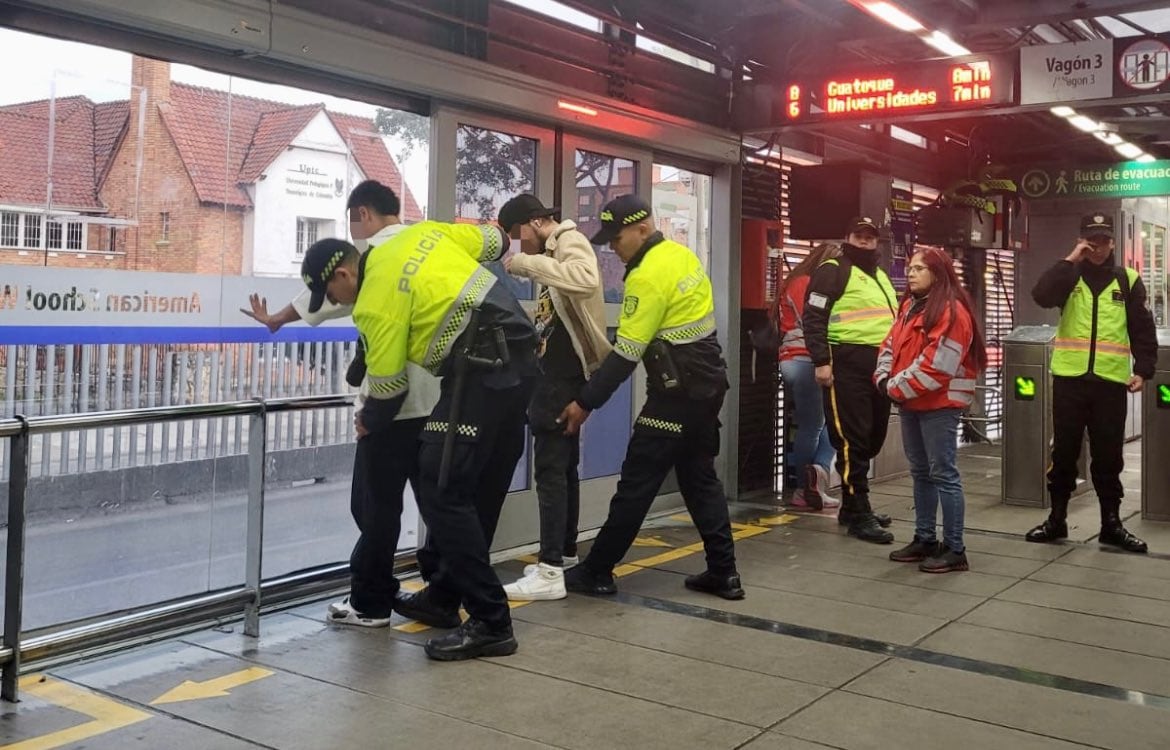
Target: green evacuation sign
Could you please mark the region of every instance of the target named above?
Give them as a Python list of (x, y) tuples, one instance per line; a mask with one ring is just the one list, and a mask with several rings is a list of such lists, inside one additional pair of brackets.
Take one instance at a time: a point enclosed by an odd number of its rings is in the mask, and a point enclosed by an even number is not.
[(1170, 409), (1170, 384), (1159, 384), (1156, 386), (1157, 408), (1163, 408)]
[(1016, 376), (1014, 382), (1014, 390), (1016, 400), (1034, 400), (1036, 393), (1036, 383), (1034, 377)]
[(1148, 162), (1129, 162), (1106, 164), (1059, 163), (1027, 166), (1018, 172), (1018, 184), (1025, 198), (1037, 200), (1142, 197), (1170, 195), (1170, 160), (1159, 160)]

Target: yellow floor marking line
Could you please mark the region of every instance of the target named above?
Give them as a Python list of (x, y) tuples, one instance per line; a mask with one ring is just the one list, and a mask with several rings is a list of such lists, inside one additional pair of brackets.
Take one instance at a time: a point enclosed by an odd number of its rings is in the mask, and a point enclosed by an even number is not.
[(674, 545), (661, 539), (659, 536), (650, 536), (642, 537), (640, 536), (635, 538), (633, 545), (635, 547), (654, 547), (673, 548)]
[(799, 516), (785, 513), (777, 516), (763, 517), (757, 520), (756, 523), (766, 526), (778, 526), (790, 524), (799, 519)]
[(38, 674), (31, 674), (21, 678), (20, 689), (26, 695), (34, 696), (44, 701), (91, 717), (92, 721), (32, 738), (0, 746), (0, 750), (49, 750), (80, 742), (111, 731), (135, 724), (150, 718), (152, 714), (131, 707), (79, 687)]
[(152, 701), (150, 705), (159, 705), (187, 701), (229, 696), (229, 690), (274, 675), (273, 671), (257, 667), (251, 667), (220, 677), (200, 682), (186, 681)]

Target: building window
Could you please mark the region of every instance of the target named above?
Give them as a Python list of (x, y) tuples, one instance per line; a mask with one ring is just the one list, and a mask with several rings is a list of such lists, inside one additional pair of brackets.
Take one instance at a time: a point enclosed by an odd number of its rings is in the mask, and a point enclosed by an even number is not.
[(160, 241), (169, 241), (170, 217), (169, 212), (160, 212)]
[(0, 246), (12, 248), (18, 246), (20, 221), (20, 214), (16, 213), (5, 212), (0, 215)]
[(84, 249), (83, 236), (83, 224), (80, 222), (71, 222), (67, 224), (66, 249), (80, 251)]
[(49, 249), (62, 249), (62, 224), (57, 221), (48, 221), (46, 237), (47, 238), (46, 247)]
[(117, 229), (114, 227), (110, 227), (108, 234), (108, 250), (111, 252), (116, 252), (117, 248)]
[(297, 217), (296, 242), (296, 251), (298, 259), (303, 257), (307, 249), (317, 241), (320, 233), (321, 225), (325, 223), (324, 221), (310, 218)]
[(41, 241), (41, 234), (42, 218), (38, 215), (24, 215), (24, 228), (23, 247), (28, 248), (39, 248)]

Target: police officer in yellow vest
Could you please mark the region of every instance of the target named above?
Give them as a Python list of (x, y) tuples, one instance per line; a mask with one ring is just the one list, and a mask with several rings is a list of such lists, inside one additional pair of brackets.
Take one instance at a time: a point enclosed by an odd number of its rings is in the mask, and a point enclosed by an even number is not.
[[(510, 654), (517, 649), (505, 593), (489, 562), (489, 550), (500, 510), (525, 443), (525, 412), (538, 367), (535, 357), (536, 331), (512, 292), (480, 263), (498, 259), (509, 238), (499, 227), (426, 221), (407, 227), (363, 255), (341, 239), (320, 240), (307, 250), (302, 266), (302, 277), (312, 293), (309, 311), (318, 309), (326, 297), (335, 304), (353, 304), (353, 318), (364, 345), (369, 395), (354, 420), (359, 438), (389, 429), (409, 390), (408, 361), (441, 376), (440, 397), (419, 438), (419, 509), (427, 525), (430, 555), (418, 558), (428, 587), (414, 595), (399, 594), (394, 611), (436, 627), (457, 628), (453, 633), (428, 640), (425, 653), (438, 661)], [(458, 611), (461, 602), (470, 618), (461, 624)], [(448, 422), (455, 425), (448, 445)]]
[(683, 499), (705, 547), (707, 570), (685, 578), (685, 587), (729, 599), (745, 597), (737, 571), (726, 496), (713, 464), (719, 450), (719, 414), (728, 385), (725, 365), (716, 334), (712, 285), (697, 256), (686, 247), (664, 238), (652, 223), (650, 206), (638, 196), (623, 195), (606, 204), (601, 214), (602, 229), (589, 240), (595, 245), (609, 244), (626, 265), (624, 300), (614, 349), (560, 416), (568, 434), (575, 434), (590, 412), (601, 407), (642, 360), (647, 370), (647, 401), (636, 420), (609, 515), (585, 560), (563, 574), (568, 591), (598, 594), (615, 594), (613, 570), (632, 544), (669, 470), (675, 470)]
[(888, 516), (873, 513), (869, 500), (868, 472), (871, 460), (880, 452), (886, 436), (891, 406), (889, 400), (872, 382), (880, 346), (892, 326), (897, 308), (897, 295), (886, 272), (878, 266), (878, 224), (870, 217), (859, 217), (850, 222), (840, 258), (827, 260), (811, 275), (803, 319), (806, 344), (816, 369), (816, 380), (823, 387), (826, 419), (832, 444), (837, 452), (836, 468), (842, 479), (842, 505), (837, 517), (840, 524), (847, 526), (849, 534), (865, 541), (882, 544), (892, 543), (893, 535), (884, 528), (891, 522)]
[(1026, 534), (1027, 541), (1052, 542), (1068, 537), (1066, 517), (1069, 500), (1076, 483), (1078, 461), (1086, 428), (1089, 436), (1091, 463), (1090, 474), (1100, 504), (1101, 530), (1097, 541), (1133, 552), (1146, 553), (1148, 545), (1123, 527), (1120, 514), (1127, 400), (1126, 391), (1138, 393), (1155, 371), (1157, 344), (1155, 324), (1147, 303), (1147, 292), (1136, 270), (1114, 265), (1114, 218), (1104, 212), (1082, 218), (1079, 240), (1071, 253), (1041, 276), (1032, 293), (1038, 306), (1062, 308), (1051, 361), (1054, 440), (1048, 482), (1051, 504), (1050, 517)]

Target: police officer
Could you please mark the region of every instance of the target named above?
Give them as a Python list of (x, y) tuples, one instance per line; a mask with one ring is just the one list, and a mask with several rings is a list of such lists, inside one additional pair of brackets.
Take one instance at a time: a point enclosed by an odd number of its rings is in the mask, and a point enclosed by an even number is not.
[(624, 300), (614, 349), (560, 416), (568, 434), (575, 434), (590, 412), (602, 406), (642, 360), (647, 367), (648, 399), (636, 420), (609, 515), (585, 560), (563, 574), (567, 590), (598, 594), (616, 593), (612, 570), (632, 544), (667, 473), (674, 467), (686, 506), (702, 538), (708, 570), (685, 579), (686, 587), (734, 600), (745, 597), (736, 567), (726, 496), (713, 464), (719, 449), (719, 413), (729, 384), (716, 333), (711, 283), (693, 251), (664, 237), (652, 224), (650, 206), (638, 196), (626, 195), (607, 203), (601, 214), (602, 229), (590, 239), (593, 245), (609, 244), (626, 265)]
[[(489, 562), (489, 546), (510, 481), (523, 450), (525, 411), (536, 369), (534, 328), (513, 294), (479, 263), (499, 259), (508, 237), (497, 227), (424, 222), (407, 227), (363, 256), (350, 244), (332, 239), (316, 242), (306, 253), (301, 273), (312, 294), (309, 310), (317, 309), (327, 296), (332, 303), (353, 304), (353, 317), (365, 347), (369, 396), (356, 418), (359, 436), (388, 430), (408, 393), (407, 362), (413, 362), (442, 377), (439, 400), (422, 431), (419, 458), (419, 506), (437, 557), (437, 569), (423, 571), (430, 585), (416, 596), (399, 596), (394, 610), (430, 625), (458, 628), (453, 633), (428, 640), (425, 649), (429, 657), (445, 661), (509, 654), (517, 650), (505, 594)], [(464, 604), (470, 619), (459, 624), (458, 604)]]
[(1037, 305), (1062, 308), (1051, 363), (1053, 378), (1053, 443), (1048, 485), (1051, 502), (1050, 517), (1025, 535), (1029, 542), (1051, 542), (1068, 537), (1067, 508), (1077, 477), (1077, 463), (1087, 427), (1092, 461), (1090, 473), (1100, 506), (1101, 530), (1097, 541), (1132, 552), (1145, 553), (1148, 545), (1123, 527), (1120, 517), (1120, 504), (1124, 493), (1121, 481), (1127, 402), (1126, 392), (1140, 392), (1145, 381), (1154, 375), (1157, 352), (1156, 326), (1147, 304), (1147, 292), (1136, 270), (1115, 266), (1113, 218), (1101, 212), (1082, 218), (1079, 239), (1071, 253), (1041, 276), (1032, 293)]
[(889, 397), (879, 392), (871, 380), (876, 368), (879, 348), (892, 326), (897, 306), (897, 295), (885, 271), (878, 266), (878, 225), (872, 218), (859, 217), (850, 222), (840, 258), (826, 260), (811, 275), (803, 319), (807, 347), (816, 369), (815, 377), (823, 389), (827, 427), (837, 455), (836, 467), (842, 478), (842, 504), (837, 521), (848, 528), (848, 533), (865, 541), (888, 545), (894, 536), (884, 528), (890, 524), (890, 517), (873, 513), (869, 500), (868, 473), (871, 461), (880, 452), (887, 433), (890, 410)]

